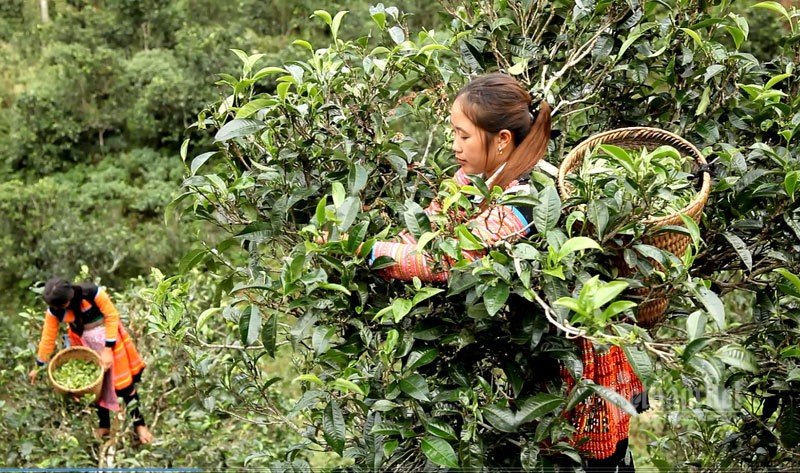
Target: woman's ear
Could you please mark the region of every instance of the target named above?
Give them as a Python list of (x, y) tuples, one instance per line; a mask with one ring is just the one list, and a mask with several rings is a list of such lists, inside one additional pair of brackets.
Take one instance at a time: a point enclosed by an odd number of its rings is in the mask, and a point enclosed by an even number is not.
[(498, 149), (504, 149), (510, 145), (513, 141), (513, 134), (507, 129), (503, 129), (496, 133), (495, 138)]

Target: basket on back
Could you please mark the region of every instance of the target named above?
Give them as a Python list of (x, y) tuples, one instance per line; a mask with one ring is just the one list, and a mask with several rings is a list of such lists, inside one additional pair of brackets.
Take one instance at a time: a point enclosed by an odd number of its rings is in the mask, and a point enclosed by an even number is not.
[(60, 394), (66, 394), (79, 397), (88, 394), (95, 394), (95, 399), (99, 399), (103, 384), (104, 372), (101, 368), (97, 377), (90, 385), (77, 389), (71, 389), (57, 382), (54, 375), (58, 368), (69, 361), (73, 360), (86, 361), (97, 365), (98, 367), (102, 367), (102, 360), (100, 356), (97, 352), (90, 348), (82, 346), (73, 346), (60, 351), (51, 360), (48, 367), (48, 377), (55, 391)]
[[(558, 186), (562, 201), (570, 197), (571, 189), (565, 178), (574, 169), (581, 165), (585, 157), (591, 154), (598, 145), (606, 144), (632, 150), (645, 148), (649, 151), (664, 145), (668, 145), (694, 160), (697, 168), (707, 164), (705, 159), (695, 146), (681, 137), (661, 129), (645, 127), (633, 127), (612, 130), (594, 135), (582, 142), (571, 151), (559, 167)], [(708, 172), (703, 172), (701, 186), (690, 202), (681, 211), (666, 216), (646, 218), (643, 223), (653, 230), (642, 238), (642, 242), (671, 252), (680, 258), (692, 240), (684, 233), (657, 230), (666, 226), (683, 226), (683, 221), (679, 214), (683, 213), (698, 223), (710, 191), (711, 178)], [(637, 307), (636, 317), (638, 325), (649, 328), (662, 320), (668, 305), (668, 299), (665, 291), (656, 291), (646, 287), (632, 291), (641, 301)], [(630, 275), (633, 271), (621, 258), (617, 258), (617, 266), (623, 276)]]

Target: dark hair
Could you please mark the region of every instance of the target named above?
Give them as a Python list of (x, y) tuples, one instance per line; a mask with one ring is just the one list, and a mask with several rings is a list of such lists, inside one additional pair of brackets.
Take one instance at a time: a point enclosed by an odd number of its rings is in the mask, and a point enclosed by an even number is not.
[(71, 283), (63, 278), (50, 278), (46, 284), (43, 293), (43, 297), (47, 304), (52, 307), (62, 307), (74, 297), (75, 292)]
[(531, 170), (547, 151), (551, 128), (551, 109), (548, 103), (544, 101), (532, 104), (531, 94), (514, 78), (502, 73), (492, 73), (477, 77), (462, 88), (456, 95), (456, 100), (461, 99), (460, 105), (463, 112), (484, 134), (483, 138), (486, 143), (488, 160), (490, 138), (505, 128), (511, 132), (516, 147), (506, 161), (506, 165), (495, 179), (492, 185), (498, 185), (504, 188), (511, 182)]

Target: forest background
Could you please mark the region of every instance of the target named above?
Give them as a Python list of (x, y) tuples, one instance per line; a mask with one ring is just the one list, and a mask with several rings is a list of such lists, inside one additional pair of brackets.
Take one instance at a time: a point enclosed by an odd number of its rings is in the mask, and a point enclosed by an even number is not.
[[(2, 463), (8, 466), (143, 466), (258, 467), (285, 460), (306, 460), (316, 467), (342, 464), (335, 434), (319, 446), (302, 443), (309, 435), (296, 427), (302, 383), (296, 381), (291, 343), (272, 345), (273, 358), (247, 358), (251, 314), (224, 312), (235, 279), (220, 277), (231, 265), (252, 263), (252, 248), (238, 239), (221, 251), (234, 251), (230, 259), (208, 257), (231, 229), (209, 224), (213, 211), (194, 219), (180, 216), (170, 204), (194, 184), (183, 179), (196, 174), (207, 158), (193, 162), (190, 150), (214, 149), (214, 136), (200, 126), (223, 104), (251, 54), (262, 54), (255, 69), (301, 60), (308, 53), (301, 40), (318, 47), (371, 34), (397, 42), (398, 31), (381, 26), (370, 3), (159, 0), (7, 0), (0, 5), (0, 95), (5, 113), (0, 118), (0, 282), (6, 288), (0, 328), (0, 426)], [(633, 446), (639, 464), (661, 469), (789, 466), (799, 464), (800, 402), (789, 387), (800, 378), (793, 361), (800, 355), (795, 336), (799, 286), (797, 262), (796, 168), (797, 87), (793, 68), (797, 60), (797, 16), (791, 3), (703, 1), (555, 2), (552, 11), (577, 25), (605, 16), (613, 7), (630, 11), (574, 70), (598, 75), (605, 57), (637, 54), (623, 72), (627, 81), (641, 84), (672, 73), (676, 62), (651, 63), (656, 51), (637, 48), (648, 30), (630, 28), (642, 19), (663, 21), (661, 34), (684, 28), (682, 37), (671, 36), (682, 71), (671, 103), (654, 85), (644, 108), (590, 90), (593, 100), (630, 114), (604, 117), (599, 131), (626, 124), (676, 127), (702, 148), (721, 157), (715, 191), (741, 212), (724, 216), (730, 231), (715, 234), (736, 258), (725, 262), (725, 273), (712, 288), (722, 295), (722, 323), (710, 296), (698, 298), (705, 313), (702, 324), (680, 312), (670, 320), (684, 331), (663, 330), (664, 343), (673, 343), (680, 363), (651, 354), (664, 397), (634, 425)], [(53, 274), (92, 279), (109, 286), (149, 365), (142, 388), (144, 408), (158, 440), (153, 446), (134, 448), (123, 419), (111, 441), (101, 443), (90, 438), (95, 416), (88, 406), (58, 399), (43, 382), (31, 387), (24, 378), (32, 364), (43, 312), (34, 287)], [(508, 4), (414, 2), (401, 2), (403, 33), (436, 29), (435, 42), (451, 50), (454, 72), (511, 68), (523, 77), (528, 66), (503, 39), (525, 23)], [(789, 242), (767, 250), (747, 237), (758, 226), (749, 211), (764, 203), (774, 215), (789, 215), (780, 228), (764, 225)], [(731, 413), (709, 394), (708, 376), (720, 390), (745, 382), (759, 400)], [(274, 376), (254, 390), (271, 395), (269, 403), (251, 399), (237, 382), (249, 378), (244, 364)], [(789, 269), (758, 287), (777, 292), (768, 311), (746, 283), (780, 268)], [(582, 136), (564, 120), (560, 144), (547, 159), (555, 164)], [(707, 347), (724, 348), (734, 342), (736, 357), (724, 351), (706, 364), (691, 357)], [(759, 330), (764, 310), (781, 320), (769, 337)], [(338, 31), (317, 10), (349, 12)], [(751, 58), (766, 69), (753, 74), (757, 81), (735, 71)], [(471, 41), (479, 23), (491, 20), (482, 41)], [(690, 111), (687, 120), (662, 111), (673, 106)], [(743, 115), (741, 109), (774, 110), (774, 116)], [(447, 466), (449, 451), (440, 456), (427, 453), (428, 460)], [(275, 92), (276, 82), (267, 76), (259, 93)], [(737, 134), (757, 137), (762, 146), (740, 140)], [(772, 397), (777, 407), (764, 410), (764, 400)], [(414, 124), (396, 129), (414, 136)], [(717, 241), (707, 236), (707, 251)]]

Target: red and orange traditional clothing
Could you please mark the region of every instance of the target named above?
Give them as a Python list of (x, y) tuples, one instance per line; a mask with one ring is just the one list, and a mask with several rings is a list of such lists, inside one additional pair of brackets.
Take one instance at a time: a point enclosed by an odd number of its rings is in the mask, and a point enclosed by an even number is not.
[[(387, 278), (405, 280), (411, 280), (415, 277), (428, 282), (444, 282), (449, 278), (448, 261), (442, 262), (444, 267), (437, 270), (430, 255), (416, 250), (417, 241), (410, 232), (404, 231), (398, 235), (400, 242), (377, 242), (373, 245), (371, 260), (383, 256), (389, 256), (398, 263), (383, 269), (378, 273)], [(522, 210), (512, 206), (494, 206), (487, 209), (467, 222), (470, 230), (490, 246), (504, 239), (512, 241), (526, 235), (529, 231), (529, 223)], [(436, 199), (424, 210), (428, 216), (441, 212), (441, 206)], [(453, 178), (460, 186), (469, 184), (470, 180), (463, 171), (459, 170)], [(463, 255), (467, 260), (472, 261), (482, 256), (484, 252), (464, 250)], [(506, 189), (506, 193), (513, 193), (520, 188), (528, 186), (519, 186), (519, 181), (512, 181)]]
[(85, 284), (81, 287), (80, 313), (76, 314), (74, 310), (68, 308), (64, 309), (50, 308), (46, 310), (44, 323), (38, 348), (37, 361), (40, 365), (46, 363), (54, 350), (60, 323), (67, 323), (70, 344), (74, 346), (85, 345), (76, 330), (82, 332), (83, 328), (102, 323), (105, 331), (105, 346), (113, 348), (113, 361), (112, 365), (113, 385), (116, 390), (122, 390), (132, 385), (138, 378), (145, 367), (145, 363), (140, 356), (130, 336), (120, 320), (119, 313), (105, 289), (91, 284)]
[[(566, 415), (577, 431), (572, 441), (588, 457), (600, 459), (607, 458), (614, 454), (618, 443), (628, 437), (630, 415), (615, 405), (596, 395), (592, 395)], [(643, 387), (621, 349), (613, 346), (606, 351), (597, 350), (588, 339), (578, 339), (583, 367), (583, 378), (591, 380), (595, 383), (612, 389), (629, 401), (643, 392)], [(395, 260), (396, 264), (379, 270), (381, 276), (394, 279), (411, 280), (415, 277), (427, 282), (445, 282), (449, 276), (449, 262), (445, 261), (436, 266), (431, 256), (417, 250), (415, 237), (406, 231), (399, 233), (399, 242), (377, 242), (373, 247), (371, 259), (387, 256)], [(514, 241), (529, 233), (530, 217), (526, 217), (524, 209), (508, 205), (501, 205), (488, 208), (468, 222), (471, 231), (490, 247), (502, 240)], [(515, 180), (507, 186), (505, 193), (516, 193), (527, 187)], [(453, 179), (460, 185), (466, 185), (471, 181), (460, 169)], [(484, 256), (482, 251), (464, 251), (463, 256), (471, 261)], [(435, 199), (424, 212), (429, 215), (439, 212), (441, 208)], [(565, 371), (564, 376), (570, 389), (574, 386), (574, 380)]]
[[(570, 442), (593, 458), (604, 459), (614, 454), (618, 443), (628, 438), (630, 421), (630, 415), (621, 408), (594, 393), (566, 415), (577, 431)], [(622, 349), (615, 345), (605, 349), (596, 348), (591, 341), (581, 337), (577, 341), (580, 349), (583, 368), (582, 378), (591, 380), (596, 384), (612, 389), (628, 401), (632, 401), (643, 393), (643, 385), (633, 370)], [(566, 380), (570, 389), (574, 386), (574, 379), (563, 369), (562, 374)]]

